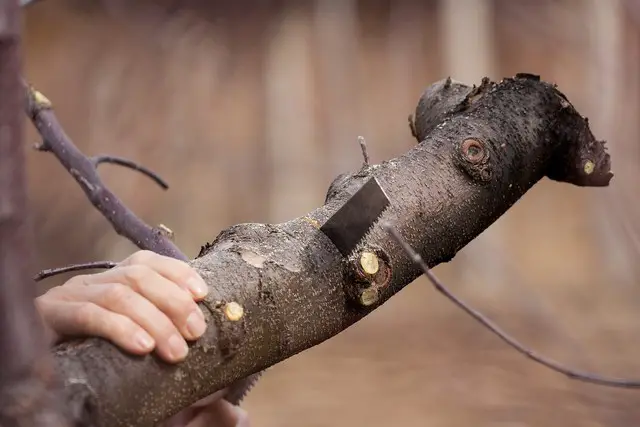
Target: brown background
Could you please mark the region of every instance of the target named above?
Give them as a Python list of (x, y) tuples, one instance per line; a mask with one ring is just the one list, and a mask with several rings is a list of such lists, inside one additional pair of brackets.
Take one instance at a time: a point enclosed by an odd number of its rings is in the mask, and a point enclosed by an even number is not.
[[(597, 137), (608, 139), (616, 176), (608, 189), (584, 189), (543, 180), (503, 217), (448, 264), (435, 269), (453, 290), (536, 350), (574, 366), (611, 375), (640, 377), (640, 288), (638, 204), (640, 112), (640, 7), (632, 1), (602, 0), (468, 0), (202, 1), (48, 0), (31, 7), (26, 16), (26, 76), (53, 101), (69, 134), (87, 154), (109, 153), (134, 159), (159, 172), (172, 186), (166, 194), (141, 175), (107, 166), (101, 171), (106, 181), (139, 215), (153, 224), (164, 223), (175, 231), (178, 243), (191, 257), (223, 228), (239, 222), (280, 222), (318, 207), (333, 176), (360, 166), (358, 135), (366, 136), (373, 162), (399, 155), (413, 144), (406, 121), (426, 85), (445, 76), (475, 84), (486, 74), (494, 79), (530, 71), (558, 84), (590, 122)], [(421, 278), (367, 319), (333, 339), (271, 369), (245, 401), (255, 426), (503, 426), (640, 426), (640, 391), (618, 390), (575, 382), (538, 366), (508, 348), (441, 297)], [(50, 154), (29, 153), (29, 174), (38, 252), (35, 269), (98, 259), (121, 259), (136, 248), (116, 236)], [(37, 137), (29, 126), (29, 144)]]

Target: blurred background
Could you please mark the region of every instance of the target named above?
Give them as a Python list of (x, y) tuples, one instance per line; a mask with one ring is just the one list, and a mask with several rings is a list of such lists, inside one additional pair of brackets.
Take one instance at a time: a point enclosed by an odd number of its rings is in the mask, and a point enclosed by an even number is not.
[[(362, 160), (356, 136), (365, 136), (374, 163), (397, 156), (414, 146), (407, 122), (425, 86), (447, 76), (473, 85), (486, 75), (496, 80), (522, 72), (536, 73), (557, 85), (589, 120), (597, 137), (608, 140), (615, 176), (609, 188), (582, 188), (543, 180), (487, 231), (436, 272), (457, 293), (532, 348), (576, 368), (614, 376), (640, 377), (640, 205), (638, 198), (640, 147), (640, 3), (636, 0), (371, 0), (263, 1), (46, 0), (29, 7), (26, 16), (26, 73), (29, 80), (52, 100), (69, 135), (86, 154), (111, 154), (134, 159), (162, 175), (172, 187), (165, 193), (143, 176), (108, 165), (100, 170), (106, 182), (142, 219), (172, 228), (179, 246), (192, 257), (222, 229), (239, 222), (280, 222), (300, 215), (322, 204), (327, 187), (336, 174), (358, 168)], [(509, 348), (449, 303), (422, 277), (366, 319), (331, 340), (270, 369), (244, 403), (256, 427), (421, 426), (455, 427), (480, 426), (640, 426), (640, 391), (614, 389), (573, 381), (540, 367)], [(114, 233), (52, 156), (30, 151), (28, 168), (38, 251), (35, 269), (86, 261), (123, 258), (136, 249)], [(36, 134), (28, 125), (28, 143), (36, 142)], [(60, 284), (64, 278), (50, 279), (46, 286)]]

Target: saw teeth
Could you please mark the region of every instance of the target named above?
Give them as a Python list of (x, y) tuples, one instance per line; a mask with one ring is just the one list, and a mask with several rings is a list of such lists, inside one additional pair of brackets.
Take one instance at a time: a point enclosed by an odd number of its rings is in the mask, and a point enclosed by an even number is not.
[(260, 371), (260, 372), (253, 374), (248, 377), (242, 379), (231, 385), (230, 384), (229, 390), (225, 398), (228, 402), (234, 405), (238, 406), (255, 385), (264, 372), (265, 371)]

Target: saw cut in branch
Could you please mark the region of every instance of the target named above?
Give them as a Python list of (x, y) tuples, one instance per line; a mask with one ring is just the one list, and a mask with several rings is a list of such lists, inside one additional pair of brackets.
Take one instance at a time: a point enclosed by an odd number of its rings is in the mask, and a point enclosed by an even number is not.
[(551, 359), (547, 358), (528, 348), (504, 331), (501, 328), (478, 311), (470, 307), (463, 301), (457, 297), (438, 279), (418, 253), (414, 251), (411, 247), (402, 237), (390, 224), (382, 225), (391, 235), (413, 261), (417, 264), (436, 289), (457, 306), (511, 347), (528, 358), (550, 369), (573, 379), (607, 386), (623, 388), (640, 388), (640, 381), (618, 378), (611, 378), (591, 373), (578, 371), (563, 365), (558, 362)]
[(392, 223), (429, 266), (452, 260), (456, 253), (499, 218), (536, 183), (544, 177), (581, 186), (605, 187), (611, 179), (610, 160), (603, 142), (595, 139), (586, 121), (555, 86), (529, 74), (519, 74), (496, 83), (484, 78), (481, 85), (472, 87), (447, 79), (431, 85), (420, 99), (412, 129), (419, 143), (404, 155), (375, 165), (364, 164), (359, 170), (336, 178), (330, 187), (323, 205), (305, 215), (280, 224), (239, 224), (223, 230), (212, 243), (205, 245), (196, 259), (189, 261), (209, 285), (209, 295), (200, 303), (210, 326), (202, 338), (191, 344), (189, 356), (179, 365), (167, 365), (153, 355), (135, 357), (125, 354), (108, 342), (97, 337), (60, 344), (54, 349), (60, 375), (70, 381), (87, 385), (83, 395), (77, 392), (68, 399), (95, 399), (95, 417), (107, 426), (151, 426), (217, 390), (327, 340), (362, 319), (423, 273), (399, 243), (377, 222), (350, 256), (344, 256), (319, 229), (366, 181), (375, 176), (392, 203), (381, 217), (382, 223)]

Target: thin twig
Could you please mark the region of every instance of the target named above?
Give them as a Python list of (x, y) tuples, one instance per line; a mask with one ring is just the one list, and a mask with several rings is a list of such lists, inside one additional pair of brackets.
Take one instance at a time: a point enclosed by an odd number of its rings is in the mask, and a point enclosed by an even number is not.
[(25, 110), (43, 139), (40, 150), (50, 152), (55, 155), (65, 169), (74, 177), (96, 209), (110, 222), (117, 233), (134, 243), (137, 247), (186, 261), (188, 259), (173, 242), (161, 233), (157, 232), (138, 217), (114, 194), (104, 185), (97, 172), (95, 161), (87, 157), (80, 151), (66, 134), (54, 114), (50, 101), (41, 94), (24, 83), (26, 98)]
[(162, 188), (166, 190), (169, 188), (168, 184), (156, 173), (147, 168), (136, 163), (130, 160), (114, 156), (106, 155), (101, 155), (91, 158), (91, 159), (96, 169), (100, 164), (105, 163), (113, 164), (128, 168), (139, 172), (148, 177), (158, 184)]
[(361, 148), (365, 166), (369, 166), (370, 165), (370, 161), (367, 149), (367, 147), (365, 139), (363, 136), (358, 136), (358, 138), (357, 138)]
[(116, 267), (118, 263), (111, 261), (99, 261), (93, 262), (79, 264), (75, 264), (63, 267), (47, 269), (41, 271), (32, 278), (36, 281), (40, 281), (44, 279), (69, 272), (79, 271), (93, 269), (110, 269)]
[(470, 307), (463, 301), (451, 293), (443, 283), (433, 274), (428, 266), (419, 254), (413, 250), (413, 249), (392, 226), (384, 223), (383, 227), (404, 250), (414, 263), (418, 265), (437, 290), (456, 305), (496, 335), (506, 343), (520, 353), (532, 360), (550, 369), (565, 375), (570, 378), (596, 384), (614, 387), (625, 388), (640, 388), (640, 381), (617, 378), (606, 377), (588, 372), (578, 371), (562, 365), (555, 361), (539, 354), (528, 348), (505, 332), (493, 322), (487, 318), (481, 313)]

